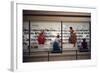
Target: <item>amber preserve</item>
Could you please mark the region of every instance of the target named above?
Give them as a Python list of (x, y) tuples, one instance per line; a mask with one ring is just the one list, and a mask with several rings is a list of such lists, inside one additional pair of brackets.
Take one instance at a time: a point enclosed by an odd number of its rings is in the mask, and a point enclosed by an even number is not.
[(63, 61), (84, 60), (91, 59), (91, 13), (78, 12), (74, 12), (52, 11), (48, 11), (30, 10), (23, 10), (23, 36), (22, 34), (23, 42), (23, 48), (22, 46), (23, 54), (23, 61), (24, 63), (31, 62), (38, 62), (55, 61)]

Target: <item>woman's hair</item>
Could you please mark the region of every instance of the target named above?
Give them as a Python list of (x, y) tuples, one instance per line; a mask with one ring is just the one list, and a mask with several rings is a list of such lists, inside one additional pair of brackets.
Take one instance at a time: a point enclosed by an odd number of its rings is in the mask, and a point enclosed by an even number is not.
[(57, 35), (57, 39), (58, 38), (61, 36)]
[(71, 30), (74, 28), (70, 27)]

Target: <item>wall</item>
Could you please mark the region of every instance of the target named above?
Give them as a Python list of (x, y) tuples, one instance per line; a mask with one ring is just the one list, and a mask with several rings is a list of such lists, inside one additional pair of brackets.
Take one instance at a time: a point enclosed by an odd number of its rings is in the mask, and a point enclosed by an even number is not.
[[(45, 44), (48, 43), (49, 46), (50, 44), (50, 42), (54, 40), (58, 33), (61, 37), (61, 22), (60, 21), (56, 22), (58, 21), (30, 21), (31, 27), (31, 45), (33, 43), (37, 43), (37, 39), (38, 35), (41, 31), (41, 30), (45, 30), (45, 34), (47, 37), (46, 38), (47, 40)], [(81, 44), (78, 42), (82, 42), (82, 39), (85, 38), (86, 38), (86, 40), (88, 43), (89, 45), (90, 41), (89, 43), (90, 39), (90, 26), (89, 22), (62, 22), (63, 28), (62, 26), (63, 38), (63, 42), (68, 44), (69, 41), (68, 40), (70, 35), (69, 34), (69, 27), (73, 27), (74, 31), (75, 30), (77, 37), (77, 45)], [(29, 24), (27, 20), (27, 22), (25, 21), (23, 25), (24, 28), (23, 29), (24, 43), (27, 43), (28, 46), (28, 41), (30, 41), (26, 39), (29, 39), (29, 35), (28, 37), (29, 33), (28, 34), (29, 29), (29, 25), (28, 27)]]

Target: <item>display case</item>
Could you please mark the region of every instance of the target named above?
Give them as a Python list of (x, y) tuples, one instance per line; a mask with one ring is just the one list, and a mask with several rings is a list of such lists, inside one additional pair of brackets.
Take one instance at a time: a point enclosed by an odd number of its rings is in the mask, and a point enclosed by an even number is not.
[[(26, 19), (23, 23), (23, 34), (24, 38), (23, 36), (23, 41), (25, 44), (23, 48), (23, 53), (24, 57), (23, 57), (25, 61), (23, 62), (27, 62), (28, 58), (25, 58), (26, 55), (31, 56), (33, 56), (31, 55), (35, 53), (33, 52), (37, 52), (38, 53), (37, 56), (40, 54), (40, 55), (43, 55), (43, 52), (47, 54), (44, 55), (46, 56), (43, 60), (43, 56), (42, 56), (42, 60), (39, 56), (40, 60), (39, 59), (37, 60), (34, 58), (36, 62), (37, 61), (47, 61), (51, 59), (51, 60), (55, 60), (51, 58), (59, 56), (57, 57), (60, 57), (60, 60), (71, 60), (82, 59), (82, 58), (78, 57), (77, 51), (78, 53), (81, 46), (82, 40), (85, 38), (88, 45), (88, 53), (83, 55), (87, 56), (83, 58), (83, 59), (90, 59), (91, 51), (90, 52), (91, 48), (91, 44), (90, 46), (91, 40), (91, 36), (90, 32), (91, 34), (90, 26), (91, 28), (90, 21), (79, 21), (75, 22), (71, 21), (57, 21), (42, 19), (44, 20), (32, 20), (26, 21)], [(68, 55), (64, 55), (67, 56), (63, 59), (58, 55), (54, 53), (52, 53), (53, 47), (53, 43), (57, 35), (61, 36), (59, 37), (60, 41), (60, 47), (61, 51), (60, 54), (62, 55), (63, 53)], [(73, 48), (73, 44), (69, 43), (70, 32), (69, 31), (70, 29), (68, 28), (73, 27), (74, 32), (75, 31), (77, 38), (76, 46), (74, 47)], [(44, 33), (46, 40), (44, 44), (42, 45), (41, 46), (38, 42), (38, 37), (42, 30), (43, 32), (44, 30)], [(55, 54), (56, 56), (50, 57), (50, 54)], [(67, 57), (69, 56), (73, 56), (67, 59), (65, 58)], [(69, 55), (67, 54), (70, 53)], [(34, 60), (30, 60), (33, 61), (34, 61)], [(36, 56), (36, 53), (35, 54)]]

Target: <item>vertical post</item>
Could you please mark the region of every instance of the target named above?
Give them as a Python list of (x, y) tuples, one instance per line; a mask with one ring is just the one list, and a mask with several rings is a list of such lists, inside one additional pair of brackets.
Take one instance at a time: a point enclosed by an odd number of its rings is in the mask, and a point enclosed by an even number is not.
[(89, 41), (90, 39), (89, 44), (89, 48), (88, 49), (90, 53), (90, 59), (91, 57), (91, 21), (89, 21), (89, 37), (90, 37)]
[(76, 61), (77, 59), (77, 55), (78, 57), (77, 53), (77, 49), (76, 52)]
[(89, 20), (89, 36), (90, 38), (89, 47), (91, 51), (91, 22)]
[(31, 46), (30, 43), (30, 39), (31, 37), (30, 36), (31, 32), (30, 21), (29, 19), (29, 56), (30, 54), (30, 50)]
[(48, 52), (48, 62), (49, 60), (49, 50)]
[(63, 51), (63, 25), (61, 20), (61, 51)]

